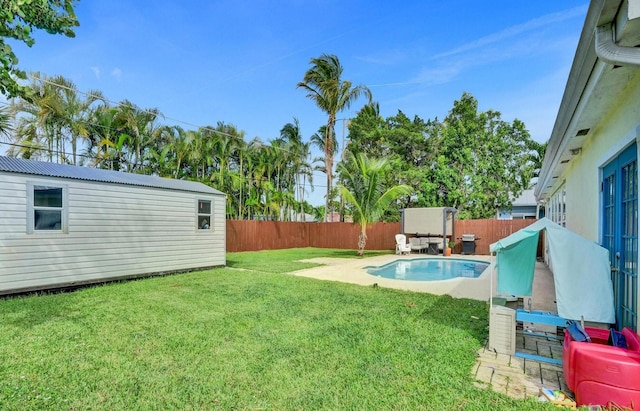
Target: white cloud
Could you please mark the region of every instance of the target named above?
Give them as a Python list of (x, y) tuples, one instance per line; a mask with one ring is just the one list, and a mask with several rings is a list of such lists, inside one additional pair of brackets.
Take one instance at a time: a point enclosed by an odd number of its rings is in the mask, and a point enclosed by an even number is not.
[[(431, 85), (448, 83), (453, 81), (463, 73), (469, 72), (475, 68), (495, 64), (507, 64), (527, 56), (549, 54), (556, 56), (560, 53), (573, 53), (575, 47), (574, 38), (567, 42), (567, 36), (560, 32), (559, 37), (549, 37), (550, 32), (542, 29), (552, 26), (565, 23), (569, 20), (584, 16), (586, 12), (586, 6), (581, 6), (560, 12), (548, 14), (504, 29), (469, 42), (461, 46), (430, 57), (430, 61), (409, 78), (396, 81), (369, 85), (370, 88), (418, 85)], [(364, 61), (379, 63), (373, 59), (359, 58)]]
[(461, 73), (470, 71), (477, 67), (500, 63), (504, 65), (509, 61), (518, 59), (535, 54), (540, 55), (550, 53), (555, 56), (561, 53), (573, 53), (575, 45), (572, 41), (567, 41), (566, 35), (559, 38), (549, 37), (539, 28), (559, 23), (584, 15), (586, 7), (582, 6), (562, 12), (554, 13), (530, 20), (522, 24), (510, 27), (444, 53), (433, 56), (430, 64), (422, 69), (412, 78), (404, 82), (383, 84), (377, 86), (392, 86), (412, 84), (444, 84), (455, 80)]
[(89, 67), (93, 72), (98, 80), (99, 78), (100, 80), (100, 68), (96, 66)]
[(122, 76), (122, 71), (121, 69), (116, 67), (116, 68), (113, 69), (110, 74), (118, 81), (120, 81)]
[(402, 63), (408, 60), (407, 52), (403, 50), (393, 50), (389, 51), (383, 52), (373, 55), (355, 56), (355, 59), (366, 63), (378, 65), (390, 66)]
[(440, 58), (462, 53), (471, 50), (478, 49), (497, 42), (508, 39), (517, 35), (541, 28), (548, 25), (560, 23), (569, 19), (586, 15), (586, 6), (581, 6), (561, 12), (553, 13), (537, 18), (532, 19), (524, 23), (509, 27), (501, 31), (487, 35), (476, 40), (454, 49), (434, 56), (434, 58)]

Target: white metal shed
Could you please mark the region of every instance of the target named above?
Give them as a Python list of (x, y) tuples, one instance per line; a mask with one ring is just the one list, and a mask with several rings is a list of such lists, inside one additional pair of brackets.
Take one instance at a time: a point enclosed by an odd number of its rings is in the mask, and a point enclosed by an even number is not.
[(202, 183), (20, 159), (0, 156), (0, 294), (69, 286), (133, 277), (226, 265), (225, 194)]

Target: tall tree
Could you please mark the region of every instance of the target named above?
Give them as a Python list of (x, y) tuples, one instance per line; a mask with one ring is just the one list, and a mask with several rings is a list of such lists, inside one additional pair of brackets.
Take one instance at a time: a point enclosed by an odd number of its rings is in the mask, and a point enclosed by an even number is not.
[[(327, 174), (327, 163), (325, 160), (326, 156), (325, 152), (327, 145), (327, 130), (326, 126), (321, 126), (316, 133), (313, 134), (310, 138), (310, 143), (319, 149), (323, 154), (322, 156), (313, 158), (312, 163), (316, 165), (312, 169)], [(333, 190), (327, 190), (325, 197), (325, 204), (321, 209), (325, 214), (320, 218), (314, 215), (314, 219), (317, 221), (326, 221), (328, 213), (332, 209), (327, 208), (327, 204), (333, 204), (335, 199), (335, 194), (336, 190), (332, 189)], [(333, 137), (333, 140), (330, 145), (332, 152), (331, 154), (334, 158), (338, 151), (338, 145), (335, 133), (332, 133)]]
[(520, 195), (523, 189), (529, 186), (531, 173), (527, 170), (530, 166), (527, 160), (528, 146), (530, 135), (521, 121), (515, 120), (511, 123), (503, 121), (499, 112), (492, 110), (482, 112), (478, 110), (478, 101), (470, 94), (464, 93), (460, 100), (454, 102), (454, 106), (443, 122), (443, 133), (438, 145), (438, 156), (433, 175), (436, 184), (434, 196), (437, 206), (452, 206), (458, 209), (460, 218), (491, 218), (499, 208), (509, 208), (512, 200)]
[(59, 111), (56, 113), (60, 124), (63, 141), (63, 146), (71, 145), (71, 156), (66, 161), (74, 165), (78, 164), (77, 158), (78, 146), (78, 139), (84, 140), (88, 139), (90, 131), (88, 122), (92, 113), (91, 106), (98, 101), (104, 104), (105, 101), (101, 91), (95, 90), (91, 90), (84, 96), (79, 95), (73, 82), (61, 76), (56, 76), (50, 79), (42, 79), (36, 78), (36, 81), (44, 81), (54, 88), (56, 103)]
[(384, 184), (384, 175), (388, 167), (387, 159), (371, 159), (362, 153), (354, 154), (349, 150), (345, 164), (341, 162), (338, 168), (341, 181), (339, 188), (347, 204), (351, 209), (354, 221), (360, 225), (360, 232), (358, 238), (358, 255), (363, 256), (367, 238), (366, 232), (369, 224), (379, 221), (392, 202), (403, 196), (411, 195), (413, 189), (407, 185), (397, 185), (389, 187)]
[(13, 121), (13, 116), (10, 109), (10, 106), (4, 106), (0, 108), (0, 141), (5, 139), (9, 139), (12, 134), (14, 130)]
[(96, 107), (91, 110), (88, 123), (89, 130), (87, 140), (87, 145), (84, 155), (90, 159), (89, 164), (98, 168), (113, 169), (113, 147), (115, 147), (117, 140), (117, 132), (114, 122), (117, 113), (117, 109), (104, 104)]
[(297, 87), (307, 91), (307, 97), (314, 101), (317, 106), (328, 115), (325, 137), (324, 158), (327, 177), (327, 194), (325, 206), (328, 211), (330, 202), (329, 194), (332, 190), (334, 150), (334, 130), (337, 113), (349, 108), (352, 103), (361, 96), (365, 96), (371, 103), (372, 96), (370, 91), (364, 84), (353, 87), (351, 81), (341, 79), (343, 69), (337, 56), (333, 55), (323, 54), (321, 56), (310, 60), (311, 67), (305, 74), (302, 82), (297, 83)]
[(64, 109), (58, 93), (58, 88), (54, 86), (53, 82), (48, 80), (47, 76), (42, 76), (38, 73), (33, 73), (29, 88), (33, 93), (30, 99), (14, 99), (11, 104), (11, 109), (17, 116), (15, 139), (16, 146), (8, 150), (8, 154), (14, 156), (20, 156), (24, 158), (45, 159), (51, 162), (66, 162), (65, 155), (65, 145), (63, 141), (62, 123), (61, 121), (64, 117)]
[(389, 165), (389, 170), (386, 174), (387, 184), (407, 184), (414, 188), (414, 196), (402, 198), (401, 202), (388, 210), (385, 220), (400, 219), (400, 209), (409, 206), (409, 201), (413, 207), (426, 207), (431, 205), (427, 195), (432, 191), (429, 187), (431, 183), (431, 168), (437, 152), (440, 124), (437, 120), (431, 120), (425, 121), (416, 115), (412, 120), (399, 109), (396, 115), (385, 119), (380, 116), (378, 104), (374, 103), (364, 107), (358, 112), (356, 117), (350, 121), (348, 149), (355, 152), (362, 152), (371, 157), (388, 159)]
[(75, 0), (40, 0), (36, 1), (14, 0), (1, 0), (0, 5), (0, 66), (0, 92), (10, 98), (17, 97), (28, 97), (32, 95), (29, 91), (29, 87), (18, 83), (18, 79), (26, 80), (26, 73), (17, 67), (18, 59), (10, 46), (4, 39), (13, 39), (24, 43), (30, 47), (36, 42), (32, 36), (34, 29), (41, 29), (51, 34), (62, 34), (68, 37), (75, 37), (73, 29), (79, 25), (74, 10)]
[(129, 135), (129, 149), (127, 152), (127, 158), (126, 171), (133, 172), (138, 172), (143, 166), (143, 152), (155, 136), (157, 136), (161, 129), (157, 122), (158, 118), (162, 115), (157, 108), (147, 109), (142, 109), (127, 100), (124, 100), (118, 104), (118, 113), (116, 117), (116, 122), (119, 133)]
[(291, 192), (297, 197), (301, 221), (305, 221), (305, 214), (303, 206), (306, 182), (312, 183), (312, 165), (310, 161), (310, 142), (303, 142), (299, 121), (294, 116), (293, 123), (286, 123), (280, 131), (280, 138), (284, 143), (284, 150), (288, 153), (291, 167), (290, 169), (294, 179)]
[(530, 164), (531, 172), (531, 182), (529, 188), (533, 188), (537, 182), (540, 172), (548, 144), (548, 141), (541, 143), (534, 140), (530, 140), (527, 145), (529, 152), (527, 159)]
[(214, 157), (213, 161), (217, 164), (218, 173), (217, 180), (219, 187), (223, 186), (225, 180), (225, 176), (230, 172), (236, 161), (239, 161), (239, 152), (245, 144), (244, 138), (245, 132), (238, 129), (234, 124), (227, 124), (221, 121), (217, 121), (216, 127), (206, 127), (207, 132), (213, 134), (213, 148)]
[[(483, 112), (478, 109), (478, 102), (471, 94), (464, 93), (461, 99), (455, 102), (447, 117), (442, 122), (437, 119), (424, 121), (417, 116), (412, 120), (400, 111), (394, 116), (382, 120), (375, 105), (365, 106), (349, 124), (349, 149), (355, 152), (362, 152), (371, 157), (381, 157), (387, 159), (391, 165), (387, 183), (403, 183), (414, 187), (414, 195), (409, 198), (403, 198), (404, 204), (398, 204), (398, 208), (413, 206), (421, 207), (440, 206), (450, 206), (459, 208), (459, 218), (485, 218), (493, 216), (497, 209), (506, 207), (529, 185), (538, 163), (537, 159), (543, 158), (543, 148), (532, 141), (523, 123), (517, 119), (510, 123), (502, 120), (499, 112), (494, 110)], [(391, 219), (398, 209), (391, 207), (384, 219)]]

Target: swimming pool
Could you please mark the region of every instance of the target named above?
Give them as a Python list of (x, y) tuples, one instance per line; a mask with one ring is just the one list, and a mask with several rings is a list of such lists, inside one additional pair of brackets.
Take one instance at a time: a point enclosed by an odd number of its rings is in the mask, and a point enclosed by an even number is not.
[(460, 277), (467, 278), (478, 278), (484, 271), (489, 266), (488, 262), (472, 260), (449, 258), (420, 258), (422, 259), (399, 260), (377, 267), (367, 267), (367, 273), (375, 276), (392, 279), (396, 279), (416, 281), (431, 281), (446, 280)]

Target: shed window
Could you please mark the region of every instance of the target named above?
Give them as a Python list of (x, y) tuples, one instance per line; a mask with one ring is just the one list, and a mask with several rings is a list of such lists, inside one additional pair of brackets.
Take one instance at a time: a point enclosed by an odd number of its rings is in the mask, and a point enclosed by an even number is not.
[(65, 192), (66, 188), (61, 186), (48, 186), (34, 184), (30, 186), (29, 194), (30, 198), (29, 223), (28, 232), (39, 231), (65, 231)]
[(198, 219), (198, 224), (197, 229), (210, 229), (211, 225), (211, 201), (207, 200), (198, 200), (198, 206), (197, 211)]

